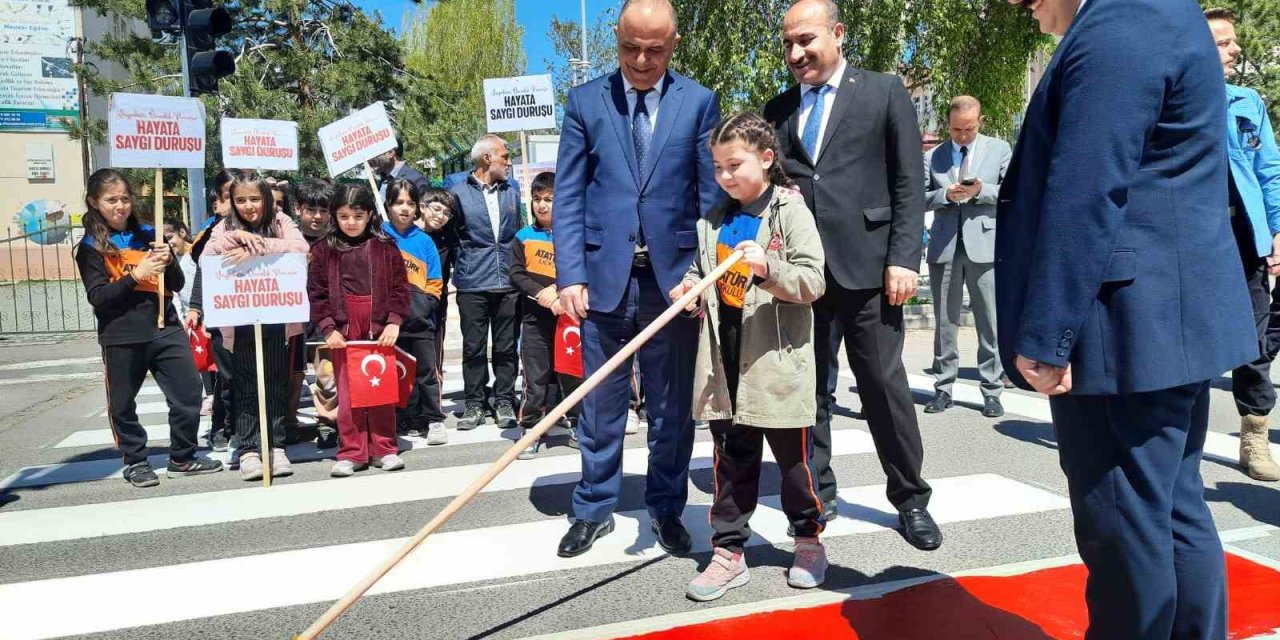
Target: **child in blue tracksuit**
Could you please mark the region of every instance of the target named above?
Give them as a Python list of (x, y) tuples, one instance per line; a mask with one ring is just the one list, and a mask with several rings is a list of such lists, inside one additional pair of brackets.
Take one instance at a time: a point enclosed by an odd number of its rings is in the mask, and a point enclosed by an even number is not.
[(425, 435), (429, 445), (446, 444), (447, 436), (441, 404), (441, 395), (437, 340), (438, 311), (443, 287), (440, 257), (433, 239), (415, 223), (419, 215), (417, 186), (406, 180), (394, 180), (386, 189), (386, 209), (388, 217), (383, 230), (396, 242), (404, 260), (411, 291), (411, 312), (402, 325), (397, 346), (416, 358), (415, 385), (407, 407), (397, 410), (397, 432), (403, 435)]
[[(563, 397), (571, 393), (581, 383), (578, 378), (567, 375), (557, 375), (554, 369), (554, 351), (557, 317), (563, 313), (558, 298), (552, 233), (554, 173), (544, 172), (534, 177), (530, 189), (534, 222), (518, 231), (512, 244), (513, 254), (509, 271), (510, 283), (522, 293), (521, 359), (524, 376), (524, 392), (519, 414), (519, 424), (526, 433)], [(518, 459), (530, 459), (536, 455), (541, 443), (534, 443)], [(568, 416), (571, 420), (577, 416), (572, 409)], [(570, 422), (569, 429), (572, 435), (575, 430)]]

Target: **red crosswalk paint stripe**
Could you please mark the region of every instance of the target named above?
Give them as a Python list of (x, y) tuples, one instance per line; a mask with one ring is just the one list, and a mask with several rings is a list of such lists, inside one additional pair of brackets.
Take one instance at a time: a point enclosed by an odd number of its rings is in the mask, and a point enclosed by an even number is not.
[[(1083, 598), (1086, 569), (1077, 564), (1009, 576), (970, 576), (942, 579), (902, 589), (874, 599), (852, 599), (822, 606), (767, 612), (708, 622), (628, 637), (624, 640), (773, 640), (792, 636), (837, 640), (1069, 640), (1083, 638), (1088, 618)], [(1280, 629), (1280, 572), (1238, 556), (1227, 554), (1229, 593), (1229, 639), (1243, 640)]]

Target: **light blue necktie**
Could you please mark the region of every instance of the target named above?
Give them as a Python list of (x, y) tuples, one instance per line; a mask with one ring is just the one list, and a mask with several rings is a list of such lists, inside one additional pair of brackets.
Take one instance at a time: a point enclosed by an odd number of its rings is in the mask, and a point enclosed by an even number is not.
[(801, 140), (810, 158), (816, 160), (816, 154), (825, 108), (824, 97), (831, 85), (824, 84), (818, 87), (810, 89), (810, 95), (816, 95), (816, 100), (806, 121)]

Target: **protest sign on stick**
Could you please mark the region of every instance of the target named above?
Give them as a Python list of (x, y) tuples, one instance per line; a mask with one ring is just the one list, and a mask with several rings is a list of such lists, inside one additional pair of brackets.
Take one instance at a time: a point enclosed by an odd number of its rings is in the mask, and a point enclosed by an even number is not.
[(529, 168), (531, 159), (528, 150), (527, 130), (557, 128), (555, 117), (555, 95), (550, 74), (518, 77), (485, 79), (483, 83), (484, 88), (487, 131), (493, 133), (518, 131), (520, 135), (522, 172), (521, 184), (526, 185), (530, 184)]
[(298, 126), (296, 122), (272, 120), (223, 118), (220, 126), (223, 166), (229, 168), (287, 171), (296, 171), (299, 167), (298, 144)]
[(669, 307), (590, 376), (573, 392), (552, 409), (531, 429), (437, 515), (308, 627), (297, 638), (303, 640), (313, 640), (354, 604), (372, 587), (471, 500), (515, 460), (520, 453), (539, 440), (573, 407), (638, 350), (688, 306), (698, 301), (702, 293), (743, 257), (742, 251), (735, 251)]
[(310, 320), (309, 299), (307, 295), (307, 254), (288, 253), (253, 257), (238, 265), (225, 264), (223, 255), (205, 255), (199, 260), (205, 301), (205, 324), (209, 327), (232, 327), (253, 324), (254, 330), (260, 436), (260, 453), (264, 467), (263, 486), (271, 487), (271, 446), (266, 408), (262, 326), (266, 324), (304, 323)]
[(378, 211), (386, 220), (385, 207), (378, 195), (378, 188), (369, 161), (386, 152), (396, 149), (398, 145), (394, 130), (382, 102), (378, 102), (320, 129), (318, 133), (329, 171), (333, 178), (361, 164), (365, 166), (367, 178), (374, 193)]
[[(111, 165), (118, 168), (155, 168), (153, 223), (157, 235), (152, 244), (152, 250), (162, 250), (163, 210), (163, 168), (203, 168), (205, 151), (205, 109), (198, 99), (138, 94), (116, 93), (111, 95), (108, 112), (109, 152)], [(157, 327), (164, 328), (165, 304), (164, 271), (158, 275), (157, 294), (158, 298)]]

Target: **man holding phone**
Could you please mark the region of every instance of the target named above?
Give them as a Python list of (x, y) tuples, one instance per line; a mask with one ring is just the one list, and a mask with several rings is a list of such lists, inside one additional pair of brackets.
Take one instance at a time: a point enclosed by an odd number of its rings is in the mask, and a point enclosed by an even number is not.
[(995, 319), (994, 258), (997, 195), (1012, 155), (1010, 146), (1004, 141), (979, 134), (982, 121), (980, 101), (970, 96), (958, 96), (952, 100), (949, 109), (950, 139), (925, 155), (926, 210), (934, 211), (927, 256), (935, 320), (934, 358), (935, 396), (925, 407), (925, 413), (941, 413), (952, 406), (952, 389), (959, 370), (957, 337), (964, 291), (967, 286), (978, 335), (978, 367), (984, 399), (983, 416), (998, 417), (1004, 413), (999, 397), (1003, 389), (1003, 369), (998, 355)]

